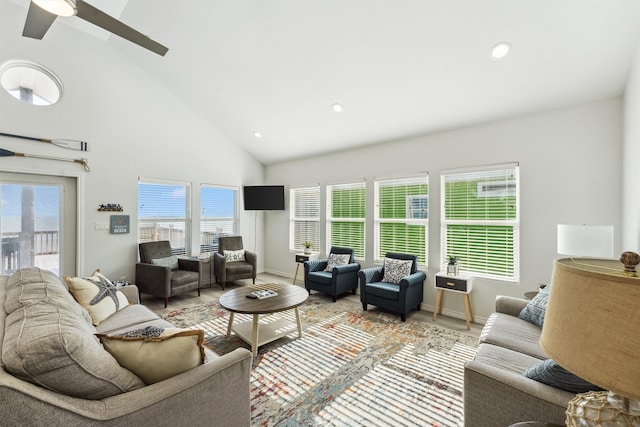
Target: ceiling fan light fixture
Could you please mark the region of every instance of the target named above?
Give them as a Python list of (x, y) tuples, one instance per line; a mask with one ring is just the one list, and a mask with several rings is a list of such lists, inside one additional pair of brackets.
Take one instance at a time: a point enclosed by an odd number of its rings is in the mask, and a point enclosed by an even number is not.
[(50, 13), (60, 16), (67, 17), (75, 15), (77, 11), (76, 2), (75, 0), (32, 0), (36, 5)]

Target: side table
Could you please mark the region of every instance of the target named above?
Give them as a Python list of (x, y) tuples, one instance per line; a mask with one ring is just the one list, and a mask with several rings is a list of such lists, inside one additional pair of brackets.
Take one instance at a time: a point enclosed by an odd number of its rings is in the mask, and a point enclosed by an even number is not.
[(444, 290), (454, 292), (461, 293), (463, 297), (465, 312), (465, 317), (467, 329), (470, 329), (470, 323), (474, 321), (471, 305), (470, 295), (472, 288), (473, 277), (462, 275), (453, 276), (440, 272), (435, 275), (435, 286), (437, 290), (436, 303), (434, 309), (433, 321), (435, 321), (438, 314), (441, 314)]
[(294, 286), (296, 283), (299, 268), (304, 262), (309, 260), (310, 259), (316, 255), (313, 254), (295, 254), (296, 269), (295, 272), (293, 282)]

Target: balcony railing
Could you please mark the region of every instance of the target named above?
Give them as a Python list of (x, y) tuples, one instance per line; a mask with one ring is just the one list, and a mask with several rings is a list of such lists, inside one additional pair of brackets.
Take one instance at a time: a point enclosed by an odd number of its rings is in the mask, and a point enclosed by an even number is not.
[[(1, 266), (2, 274), (10, 274), (22, 267), (27, 267), (36, 265), (35, 257), (43, 255), (55, 255), (59, 254), (59, 232), (56, 230), (48, 231), (36, 231), (30, 236), (25, 236), (18, 232), (14, 232), (2, 233), (1, 237), (2, 243), (2, 262)], [(26, 248), (26, 253), (21, 254), (21, 248)]]

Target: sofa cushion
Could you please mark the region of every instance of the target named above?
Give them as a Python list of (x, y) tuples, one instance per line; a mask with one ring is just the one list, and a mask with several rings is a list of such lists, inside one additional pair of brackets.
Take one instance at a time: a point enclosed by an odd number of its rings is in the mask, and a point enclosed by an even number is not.
[(391, 258), (384, 258), (384, 272), (382, 281), (385, 282), (395, 284), (399, 284), (402, 279), (410, 274), (413, 262), (412, 260), (402, 260)]
[(348, 264), (351, 257), (351, 254), (338, 254), (330, 253), (327, 260), (327, 266), (325, 267), (325, 271), (332, 272), (334, 268), (339, 266)]
[(176, 255), (172, 255), (168, 257), (158, 258), (156, 258), (151, 260), (151, 264), (165, 267), (169, 267), (172, 270), (176, 270), (179, 268), (179, 264), (178, 259)]
[(551, 386), (573, 393), (584, 393), (590, 391), (601, 391), (601, 388), (577, 376), (559, 365), (551, 359), (547, 359), (527, 369), (524, 373), (526, 377)]
[(151, 326), (145, 328), (127, 332), (121, 335), (113, 335), (97, 334), (104, 347), (117, 359), (120, 364), (135, 373), (147, 384), (152, 384), (166, 379), (204, 363), (205, 355), (203, 344), (204, 340), (204, 330), (166, 328)]
[(118, 311), (95, 327), (98, 333), (110, 333), (115, 331), (136, 329), (141, 328), (141, 323), (153, 322), (161, 320), (158, 315), (153, 312), (146, 306), (139, 304), (132, 304)]
[(550, 284), (539, 290), (537, 295), (522, 309), (518, 316), (520, 318), (532, 323), (541, 328), (543, 327), (545, 313), (550, 289)]
[(478, 347), (474, 360), (475, 362), (482, 363), (495, 368), (520, 375), (531, 367), (541, 362), (542, 360), (510, 349), (486, 343), (482, 343)]
[(480, 342), (485, 342), (514, 350), (541, 359), (549, 358), (539, 346), (539, 338), (541, 333), (541, 329), (535, 325), (517, 317), (502, 313), (493, 313), (487, 320), (480, 336)]
[(94, 325), (97, 325), (105, 319), (117, 311), (129, 305), (128, 298), (108, 279), (97, 270), (91, 276), (82, 278), (64, 276), (70, 291), (77, 302), (88, 311), (91, 316)]
[(66, 285), (53, 273), (35, 268), (27, 268), (15, 272), (7, 282), (7, 297), (4, 304), (7, 313), (2, 351), (2, 361), (7, 371), (19, 378), (63, 394), (84, 399), (101, 399), (145, 386), (143, 381), (118, 363), (100, 344), (94, 336), (95, 329), (84, 320), (80, 307), (68, 291)]

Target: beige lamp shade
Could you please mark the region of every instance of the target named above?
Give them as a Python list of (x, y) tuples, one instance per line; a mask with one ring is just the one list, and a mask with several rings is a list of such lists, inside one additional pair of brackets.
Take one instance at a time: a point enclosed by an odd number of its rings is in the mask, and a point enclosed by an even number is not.
[(555, 261), (550, 293), (540, 343), (547, 355), (567, 370), (605, 389), (635, 400), (640, 400), (640, 278), (626, 276), (623, 272), (623, 265), (617, 260), (582, 258), (578, 259), (564, 258)]

